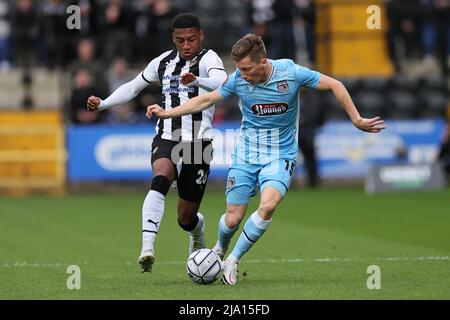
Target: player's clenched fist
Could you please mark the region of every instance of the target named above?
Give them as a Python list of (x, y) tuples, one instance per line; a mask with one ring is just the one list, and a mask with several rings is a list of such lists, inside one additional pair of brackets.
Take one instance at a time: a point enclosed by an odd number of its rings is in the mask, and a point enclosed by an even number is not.
[(166, 111), (157, 104), (154, 104), (147, 107), (147, 112), (146, 114), (149, 119), (154, 115), (158, 117), (159, 118), (164, 119), (164, 118)]
[(87, 110), (90, 111), (96, 111), (98, 108), (100, 104), (101, 99), (95, 96), (90, 96), (87, 101)]

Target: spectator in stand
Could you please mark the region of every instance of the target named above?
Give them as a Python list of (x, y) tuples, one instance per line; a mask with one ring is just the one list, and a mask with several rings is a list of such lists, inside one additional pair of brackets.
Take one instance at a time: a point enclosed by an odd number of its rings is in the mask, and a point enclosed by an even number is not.
[(47, 0), (42, 3), (40, 15), (40, 22), (42, 33), (41, 32), (44, 53), (42, 54), (43, 61), (49, 69), (60, 68), (65, 66), (69, 63), (71, 52), (71, 46), (75, 33), (74, 31), (69, 30), (66, 26), (67, 13), (66, 12), (67, 4), (62, 0)]
[(102, 35), (101, 39), (103, 51), (103, 60), (105, 64), (111, 63), (116, 56), (125, 56), (128, 60), (131, 56), (131, 48), (132, 44), (131, 39), (131, 34), (128, 29), (127, 21), (128, 11), (122, 0), (111, 0), (106, 6), (103, 13), (102, 30)]
[[(158, 104), (162, 103), (162, 99), (161, 92), (162, 88), (160, 84), (155, 82), (152, 82), (145, 88), (141, 92), (138, 96), (134, 101), (136, 105), (136, 110), (144, 110), (149, 105), (154, 104)], [(146, 116), (144, 121), (148, 124), (148, 119)], [(149, 119), (156, 124), (156, 120)], [(142, 120), (140, 115), (139, 121)]]
[(247, 4), (248, 18), (250, 25), (250, 30), (247, 31), (261, 36), (267, 47), (267, 48), (271, 48), (271, 40), (268, 28), (269, 21), (273, 19), (274, 13), (271, 6), (271, 1), (267, 0), (248, 0)]
[(94, 83), (92, 74), (90, 74), (89, 70), (84, 68), (80, 68), (75, 71), (75, 75), (73, 80), (74, 86), (72, 90), (70, 100), (70, 104), (69, 117), (71, 122), (77, 124), (90, 124), (97, 123), (101, 122), (102, 113), (95, 113), (87, 111), (85, 107), (85, 103), (89, 96), (93, 94), (96, 90)]
[(172, 30), (171, 24), (173, 19), (179, 12), (172, 6), (171, 0), (154, 0), (151, 6), (151, 10), (149, 16), (149, 36), (152, 41), (152, 45), (150, 54), (150, 58), (156, 57), (161, 51), (169, 50), (173, 47), (173, 43), (171, 38)]
[(316, 11), (315, 4), (314, 0), (296, 0), (297, 9), (303, 21), (303, 25), (305, 34), (306, 46), (309, 61), (313, 66), (315, 63), (315, 37), (314, 33), (316, 20)]
[(38, 15), (35, 7), (33, 4), (32, 0), (18, 0), (15, 15), (13, 19), (13, 25), (14, 53), (15, 63), (16, 65), (25, 69), (30, 68), (36, 61), (36, 56), (35, 56), (37, 40), (40, 32), (39, 26)]
[(299, 120), (298, 141), (299, 148), (303, 156), (303, 163), (306, 171), (307, 181), (307, 186), (314, 189), (320, 185), (320, 177), (318, 171), (318, 166), (316, 153), (315, 138), (316, 132), (325, 121), (324, 114), (325, 116), (325, 111), (323, 107), (323, 103), (321, 103), (319, 94), (316, 91), (303, 88), (301, 92), (301, 104)]
[(293, 12), (295, 5), (293, 0), (275, 0), (272, 4), (271, 8), (274, 15), (268, 24), (269, 30), (269, 35), (271, 40), (271, 44), (269, 47), (269, 55), (274, 59), (279, 59), (284, 58), (296, 60), (296, 43), (294, 35), (293, 16)]
[(420, 39), (421, 35), (420, 33), (422, 20), (421, 19), (423, 12), (422, 0), (393, 0), (387, 2), (386, 6), (388, 19), (389, 23), (387, 37), (388, 35), (389, 53), (392, 60), (396, 67), (397, 71), (402, 71), (401, 64), (406, 58), (420, 59), (421, 55)]
[(36, 62), (36, 52), (37, 42), (40, 32), (38, 16), (36, 8), (34, 5), (32, 0), (18, 0), (12, 28), (13, 32), (14, 51), (13, 55), (16, 66), (22, 69), (22, 82), (24, 94), (22, 105), (26, 110), (33, 107), (34, 103), (31, 92), (32, 80), (31, 68)]
[[(423, 68), (422, 72), (424, 75), (432, 73), (448, 73), (448, 69), (450, 68), (450, 0), (424, 0), (424, 20), (422, 32), (423, 62), (422, 66)], [(442, 42), (438, 40), (442, 38)]]
[[(106, 121), (110, 124), (116, 125), (119, 124), (136, 124), (139, 120), (139, 115), (136, 110), (136, 105), (134, 101), (130, 101), (121, 105), (119, 105), (114, 108), (107, 110)], [(107, 79), (109, 87), (109, 94), (113, 93), (114, 91), (122, 85), (130, 81), (135, 76), (129, 72), (127, 61), (122, 57), (115, 59), (111, 69), (107, 73)], [(141, 113), (142, 123), (146, 120), (144, 113)]]
[(123, 57), (117, 57), (114, 61), (111, 68), (107, 72), (108, 90), (110, 94), (116, 90), (117, 88), (131, 80), (133, 76), (129, 69), (127, 60)]
[(93, 37), (98, 35), (98, 13), (99, 15), (97, 0), (78, 0), (73, 2), (74, 5), (78, 5), (80, 8), (81, 20), (79, 34), (83, 37)]
[(89, 38), (84, 39), (80, 40), (77, 46), (77, 60), (72, 63), (69, 69), (70, 71), (71, 77), (73, 77), (77, 71), (81, 68), (88, 70), (89, 74), (91, 74), (93, 78), (94, 86), (101, 92), (108, 92), (107, 87), (104, 75), (104, 70), (102, 64), (95, 59), (95, 44), (93, 40)]
[(134, 0), (132, 4), (132, 10), (134, 18), (133, 33), (133, 49), (134, 47), (132, 61), (140, 63), (144, 63), (149, 57), (149, 53), (152, 52), (153, 43), (149, 41), (150, 37), (149, 32), (149, 26), (151, 6), (153, 0)]
[(0, 0), (0, 73), (6, 71), (10, 69), (11, 61), (11, 44), (10, 40), (11, 34), (11, 23), (10, 19), (11, 15), (11, 8), (8, 0)]
[(134, 103), (135, 102), (131, 101), (118, 106), (106, 114), (106, 122), (111, 125), (131, 125), (136, 124), (140, 122), (143, 123), (148, 124), (144, 117), (141, 117), (142, 111), (140, 115), (137, 111), (136, 113), (136, 108)]

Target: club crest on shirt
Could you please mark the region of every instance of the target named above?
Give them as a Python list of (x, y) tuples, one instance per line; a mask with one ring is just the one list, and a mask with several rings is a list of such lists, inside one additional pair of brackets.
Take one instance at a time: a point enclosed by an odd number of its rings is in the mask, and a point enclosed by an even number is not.
[(190, 61), (190, 67), (191, 67), (195, 66), (198, 62), (198, 60), (199, 59), (195, 58), (194, 59)]
[(288, 109), (288, 104), (286, 103), (281, 102), (278, 102), (274, 103), (255, 104), (251, 106), (251, 109), (254, 115), (261, 116), (279, 115), (285, 113)]
[(228, 180), (228, 186), (230, 189), (234, 188), (235, 184), (235, 177), (230, 177)]
[(284, 93), (288, 92), (289, 89), (287, 81), (282, 81), (277, 83), (277, 88), (279, 92)]

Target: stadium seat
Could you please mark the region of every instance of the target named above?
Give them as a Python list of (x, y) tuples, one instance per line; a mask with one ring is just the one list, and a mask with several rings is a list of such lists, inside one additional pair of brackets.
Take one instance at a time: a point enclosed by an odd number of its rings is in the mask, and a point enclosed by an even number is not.
[(385, 113), (386, 100), (383, 94), (378, 92), (361, 90), (354, 97), (354, 101), (356, 106), (360, 112), (362, 117), (368, 117), (383, 116)]
[(416, 95), (408, 91), (404, 90), (392, 90), (388, 95), (388, 107), (386, 117), (393, 119), (413, 119), (417, 117), (418, 113), (419, 104), (419, 100)]
[(344, 120), (348, 119), (348, 117), (345, 111), (340, 104), (336, 99), (332, 93), (327, 91), (322, 91), (324, 92), (320, 92), (319, 104), (320, 103), (324, 104), (323, 105), (323, 109), (325, 110), (325, 119), (328, 120)]
[(419, 112), (421, 118), (440, 118), (445, 117), (446, 108), (449, 103), (449, 97), (445, 94), (440, 91), (436, 90), (428, 89), (422, 89), (419, 94), (421, 104)]
[(339, 79), (343, 84), (346, 88), (349, 93), (353, 96), (359, 89), (360, 87), (360, 83), (359, 79), (355, 78), (342, 78), (344, 79)]
[(379, 77), (371, 77), (367, 78), (362, 78), (360, 81), (360, 85), (362, 90), (369, 91), (373, 91), (382, 92), (387, 89), (390, 80), (389, 78)]
[(209, 10), (213, 10), (218, 9), (223, 7), (223, 3), (213, 2), (215, 1), (210, 1), (196, 0), (195, 3), (196, 7), (201, 9), (201, 13), (202, 12)]
[(400, 74), (396, 74), (391, 80), (389, 86), (391, 90), (400, 90), (409, 91), (413, 93), (417, 91), (419, 88), (419, 79), (414, 77), (410, 77)]
[(422, 89), (427, 89), (440, 91), (444, 93), (448, 92), (447, 82), (446, 78), (443, 77), (439, 75), (433, 75), (435, 74), (428, 76), (421, 79), (420, 84), (421, 82)]

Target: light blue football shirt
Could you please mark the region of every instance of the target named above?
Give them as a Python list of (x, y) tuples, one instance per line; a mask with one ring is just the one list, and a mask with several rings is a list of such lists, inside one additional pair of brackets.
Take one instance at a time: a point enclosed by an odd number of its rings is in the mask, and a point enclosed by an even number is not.
[(277, 60), (269, 60), (273, 67), (269, 79), (264, 83), (252, 85), (241, 77), (239, 69), (229, 76), (227, 80), (219, 89), (221, 96), (225, 98), (236, 94), (239, 99), (239, 105), (242, 115), (242, 124), (240, 130), (239, 137), (232, 156), (232, 166), (248, 163), (264, 165), (278, 159), (296, 159), (298, 153), (297, 132), (299, 109), (299, 89), (303, 86), (315, 89), (320, 79), (320, 73), (301, 66), (288, 59), (281, 59)]

